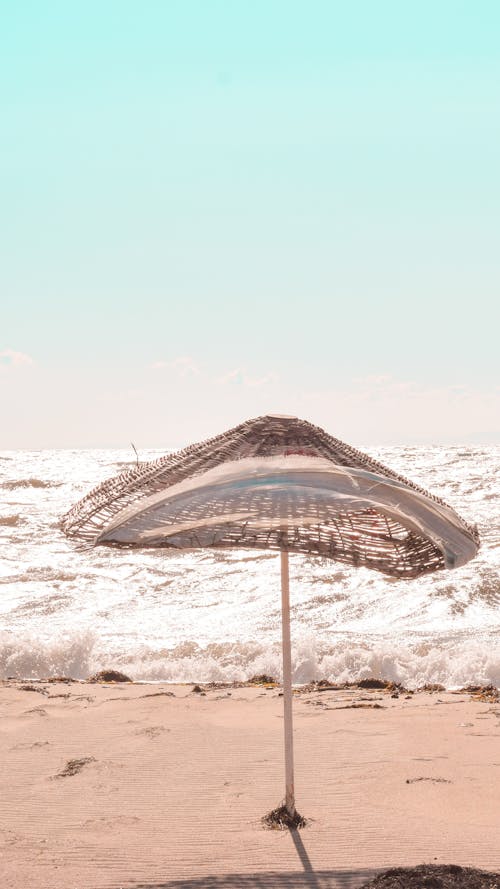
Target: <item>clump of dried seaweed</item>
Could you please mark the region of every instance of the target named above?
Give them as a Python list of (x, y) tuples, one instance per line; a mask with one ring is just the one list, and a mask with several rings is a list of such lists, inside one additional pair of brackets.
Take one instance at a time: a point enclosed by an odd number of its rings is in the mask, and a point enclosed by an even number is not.
[(58, 774), (53, 777), (60, 778), (77, 775), (87, 764), (96, 761), (95, 757), (88, 756), (69, 760), (68, 760), (63, 770), (61, 770)]
[(410, 868), (394, 868), (377, 875), (374, 879), (364, 884), (360, 889), (500, 889), (500, 874), (456, 865), (438, 865), (425, 864)]
[(132, 682), (133, 680), (125, 674), (115, 670), (109, 669), (105, 669), (91, 676), (87, 681), (92, 683), (109, 682)]
[(244, 684), (254, 686), (263, 686), (270, 687), (268, 686), (276, 687), (278, 684), (277, 679), (273, 677), (266, 674), (259, 674), (252, 677)]
[(268, 829), (281, 830), (295, 830), (303, 828), (307, 825), (306, 819), (295, 810), (293, 816), (290, 815), (285, 805), (283, 804), (263, 816), (261, 820), (263, 825)]
[(483, 686), (475, 685), (469, 685), (461, 689), (460, 688), (460, 693), (466, 693), (471, 694), (473, 700), (489, 703), (496, 703), (500, 700), (498, 688), (491, 684)]
[(314, 680), (296, 690), (303, 692), (342, 691), (351, 690), (380, 690), (395, 693), (414, 694), (399, 683), (388, 680), (373, 678), (368, 678), (350, 682), (336, 683), (326, 679)]

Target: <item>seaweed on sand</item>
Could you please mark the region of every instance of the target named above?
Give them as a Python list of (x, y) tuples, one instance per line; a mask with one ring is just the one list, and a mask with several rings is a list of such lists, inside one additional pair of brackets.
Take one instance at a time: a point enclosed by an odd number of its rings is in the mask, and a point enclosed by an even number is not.
[(451, 864), (445, 865), (422, 864), (418, 866), (409, 868), (394, 868), (377, 875), (374, 879), (364, 884), (360, 889), (500, 889), (500, 874)]
[(294, 830), (302, 828), (306, 826), (308, 821), (295, 810), (293, 817), (290, 815), (285, 805), (283, 804), (266, 814), (261, 820), (266, 828), (278, 830), (284, 830), (288, 829)]
[(77, 775), (88, 763), (96, 762), (96, 757), (88, 756), (69, 760), (68, 760), (63, 770), (61, 770), (58, 774), (53, 777), (60, 778)]

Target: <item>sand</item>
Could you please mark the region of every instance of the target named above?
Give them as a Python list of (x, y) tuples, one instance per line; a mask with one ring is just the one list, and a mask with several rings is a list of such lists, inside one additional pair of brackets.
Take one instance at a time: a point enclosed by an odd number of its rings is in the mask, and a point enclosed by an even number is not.
[(474, 700), (468, 693), (424, 692), (394, 698), (388, 691), (357, 689), (300, 692), (294, 695), (297, 807), (310, 823), (299, 832), (265, 830), (260, 817), (280, 803), (284, 789), (282, 698), (277, 688), (212, 689), (201, 695), (188, 686), (8, 681), (0, 683), (0, 884), (3, 889), (132, 889), (207, 887), (211, 889), (289, 889), (339, 887), (355, 889), (386, 867), (409, 866), (426, 862), (500, 870), (500, 704), (492, 700)]

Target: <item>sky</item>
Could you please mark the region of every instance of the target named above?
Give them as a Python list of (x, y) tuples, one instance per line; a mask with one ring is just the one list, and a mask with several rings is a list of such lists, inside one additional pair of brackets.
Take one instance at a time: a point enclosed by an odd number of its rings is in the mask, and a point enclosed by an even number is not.
[(500, 443), (499, 307), (500, 261), (500, 5), (488, 0), (421, 0), (410, 5), (394, 0), (197, 0), (23, 0), (0, 9), (0, 448), (93, 447), (174, 447), (218, 433), (249, 417), (273, 412), (302, 416), (352, 444)]

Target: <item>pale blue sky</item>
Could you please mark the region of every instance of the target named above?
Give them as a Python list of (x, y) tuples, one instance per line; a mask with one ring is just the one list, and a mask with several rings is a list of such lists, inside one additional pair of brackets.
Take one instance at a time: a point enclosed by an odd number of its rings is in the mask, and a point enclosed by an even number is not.
[(0, 219), (1, 223), (0, 406), (5, 422), (0, 447), (126, 445), (131, 438), (145, 445), (182, 444), (269, 410), (300, 414), (353, 441), (500, 441), (498, 332), (500, 267), (498, 243), (500, 216), (500, 8), (496, 2), (296, 2), (227, 0), (116, 2), (34, 0), (2, 5), (0, 13), (1, 168)]

